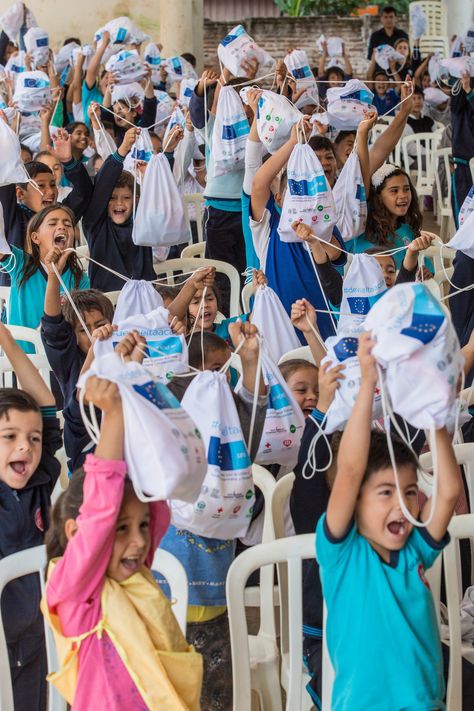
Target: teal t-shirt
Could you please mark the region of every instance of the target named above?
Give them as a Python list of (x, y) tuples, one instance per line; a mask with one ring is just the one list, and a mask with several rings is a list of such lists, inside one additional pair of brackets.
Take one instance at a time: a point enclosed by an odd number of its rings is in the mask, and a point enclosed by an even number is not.
[[(29, 258), (24, 252), (13, 245), (11, 249), (15, 259), (14, 265), (12, 264), (13, 260), (4, 262), (3, 266), (7, 268), (11, 278), (11, 286), (10, 299), (7, 323), (11, 325), (25, 326), (34, 329), (38, 328), (44, 312), (44, 302), (47, 282), (47, 278), (42, 269), (38, 269), (20, 288), (18, 285), (20, 281), (25, 260)], [(61, 276), (69, 291), (74, 290), (74, 280), (72, 272), (68, 268)], [(34, 353), (35, 349), (31, 343), (19, 341), (20, 345), (26, 353)], [(90, 288), (89, 278), (85, 272), (80, 282), (79, 289), (85, 289)]]
[(82, 86), (82, 104), (84, 117), (84, 121), (90, 130), (91, 128), (90, 121), (88, 115), (88, 107), (91, 102), (96, 102), (99, 104), (101, 104), (103, 100), (103, 95), (95, 84), (91, 90), (87, 85), (86, 81), (84, 79)]
[[(376, 244), (366, 239), (364, 233), (346, 242), (345, 246), (348, 251), (356, 254), (364, 252), (375, 247), (380, 247), (380, 251), (406, 246), (414, 239), (414, 233), (411, 227), (406, 224), (402, 224), (395, 232), (392, 237), (393, 247), (384, 247)], [(402, 263), (405, 255), (405, 250), (396, 253), (393, 256), (397, 269), (400, 269)]]
[(324, 513), (318, 522), (316, 534), (316, 555), (319, 564), (324, 597), (327, 607), (327, 645), (335, 673), (331, 709), (335, 711), (423, 711), (444, 710), (444, 684), (441, 648), (433, 599), (424, 571), (430, 567), (449, 540), (448, 533), (440, 543), (433, 540), (425, 528), (414, 528), (401, 551), (392, 551), (391, 562), (385, 563), (365, 538), (360, 535), (354, 525), (343, 539), (331, 538)]

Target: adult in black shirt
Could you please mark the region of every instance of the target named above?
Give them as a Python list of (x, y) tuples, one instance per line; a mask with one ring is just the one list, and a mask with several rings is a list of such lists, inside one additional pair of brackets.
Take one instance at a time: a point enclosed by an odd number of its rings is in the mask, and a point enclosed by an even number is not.
[(373, 51), (376, 47), (385, 44), (393, 46), (397, 39), (403, 38), (408, 40), (408, 36), (406, 32), (396, 26), (397, 14), (395, 8), (391, 6), (386, 6), (381, 9), (380, 17), (382, 28), (372, 33), (370, 37), (367, 57), (369, 61), (371, 60)]

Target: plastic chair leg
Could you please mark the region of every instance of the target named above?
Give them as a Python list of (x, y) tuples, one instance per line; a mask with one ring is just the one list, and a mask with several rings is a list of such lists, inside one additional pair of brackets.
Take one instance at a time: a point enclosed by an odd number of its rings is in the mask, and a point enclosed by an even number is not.
[(272, 662), (266, 663), (260, 663), (255, 673), (252, 673), (252, 688), (258, 694), (261, 707), (260, 711), (282, 711), (282, 702), (278, 663)]

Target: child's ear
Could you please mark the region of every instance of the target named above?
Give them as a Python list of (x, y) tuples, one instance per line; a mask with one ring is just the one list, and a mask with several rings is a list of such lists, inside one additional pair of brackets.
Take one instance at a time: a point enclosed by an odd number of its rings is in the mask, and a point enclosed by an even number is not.
[(26, 195), (26, 191), (20, 186), (17, 185), (16, 188), (16, 195), (17, 201), (21, 202), (24, 201), (25, 195)]
[(36, 232), (32, 232), (30, 236), (32, 242), (36, 244), (39, 244), (40, 239), (38, 233)]
[(68, 540), (69, 541), (74, 536), (78, 529), (78, 527), (75, 519), (67, 519), (65, 523), (65, 533)]

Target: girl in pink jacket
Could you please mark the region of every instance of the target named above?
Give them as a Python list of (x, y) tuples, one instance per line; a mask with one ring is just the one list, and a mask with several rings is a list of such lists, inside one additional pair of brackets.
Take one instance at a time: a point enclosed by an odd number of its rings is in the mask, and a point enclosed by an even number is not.
[[(51, 679), (71, 704), (73, 711), (85, 711), (94, 706), (110, 710), (144, 711), (150, 709), (177, 711), (199, 708), (201, 659), (186, 642), (179, 629), (168, 602), (154, 581), (149, 570), (155, 551), (169, 524), (170, 517), (167, 502), (144, 503), (137, 498), (130, 481), (126, 477), (126, 464), (123, 460), (124, 429), (121, 398), (117, 386), (109, 381), (93, 377), (87, 381), (86, 398), (103, 412), (100, 440), (94, 455), (88, 455), (82, 472), (75, 473), (66, 492), (58, 499), (52, 514), (52, 524), (47, 536), (48, 560), (60, 558), (50, 568), (43, 608), (53, 628), (62, 670)], [(187, 677), (182, 686), (167, 675), (167, 657), (179, 658), (180, 653), (188, 675), (190, 662), (195, 674), (192, 681)], [(157, 649), (163, 650), (165, 659), (162, 664)]]

